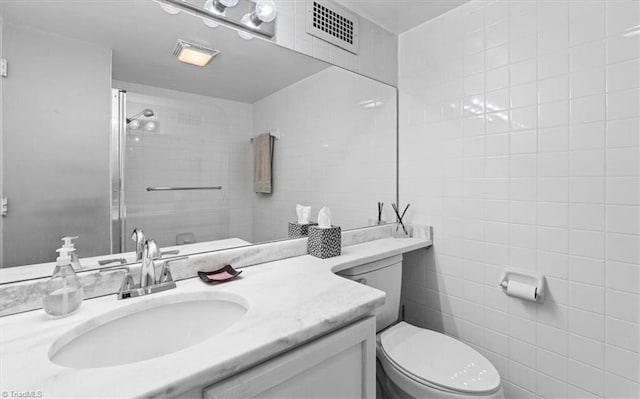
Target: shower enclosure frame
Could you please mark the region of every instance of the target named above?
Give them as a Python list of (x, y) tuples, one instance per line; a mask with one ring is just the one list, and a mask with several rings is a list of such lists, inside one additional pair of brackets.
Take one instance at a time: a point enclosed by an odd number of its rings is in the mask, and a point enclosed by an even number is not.
[(112, 116), (111, 127), (110, 158), (110, 227), (111, 253), (123, 253), (125, 246), (125, 241), (126, 235), (124, 231), (125, 226), (126, 212), (124, 193), (125, 182), (124, 171), (124, 161), (125, 163), (124, 150), (126, 143), (126, 90), (112, 88), (111, 103)]

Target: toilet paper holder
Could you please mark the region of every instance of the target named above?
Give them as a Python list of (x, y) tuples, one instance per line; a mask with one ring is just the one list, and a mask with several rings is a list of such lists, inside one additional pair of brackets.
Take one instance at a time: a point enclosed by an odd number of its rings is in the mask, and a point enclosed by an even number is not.
[[(546, 291), (546, 281), (544, 275), (535, 273), (527, 270), (512, 268), (507, 268), (500, 278), (498, 285), (502, 288), (503, 292), (507, 295), (513, 296), (543, 304)], [(517, 284), (519, 288), (527, 290), (526, 295), (516, 290), (509, 290), (509, 283), (512, 281), (516, 283), (513, 285)]]

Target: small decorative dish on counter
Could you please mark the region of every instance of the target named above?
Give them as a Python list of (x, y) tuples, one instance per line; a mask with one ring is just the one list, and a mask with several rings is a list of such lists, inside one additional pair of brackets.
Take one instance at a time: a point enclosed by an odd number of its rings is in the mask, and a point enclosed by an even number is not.
[(223, 268), (213, 271), (206, 272), (202, 271), (198, 271), (198, 275), (203, 282), (212, 284), (216, 284), (232, 280), (239, 276), (243, 272), (235, 270), (231, 265), (225, 265)]

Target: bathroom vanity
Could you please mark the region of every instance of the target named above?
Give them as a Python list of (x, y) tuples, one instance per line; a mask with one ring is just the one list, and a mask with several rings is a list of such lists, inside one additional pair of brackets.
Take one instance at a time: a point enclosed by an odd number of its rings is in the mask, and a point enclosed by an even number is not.
[[(61, 319), (50, 319), (41, 309), (0, 318), (0, 392), (36, 391), (47, 397), (195, 397), (199, 398), (308, 396), (329, 397), (372, 397), (375, 392), (375, 309), (384, 302), (384, 293), (335, 275), (340, 270), (429, 246), (431, 241), (415, 238), (403, 239), (385, 238), (345, 247), (341, 256), (323, 260), (308, 255), (295, 257), (244, 268), (241, 278), (211, 287), (194, 278), (178, 282), (177, 289), (144, 297), (118, 301), (111, 295), (86, 301), (76, 313)], [(108, 355), (111, 336), (88, 338), (91, 350), (85, 350), (80, 357), (70, 358), (75, 367), (62, 366), (56, 354), (79, 337), (110, 322), (132, 316), (133, 321), (120, 349), (133, 356), (123, 364), (95, 367), (95, 362)], [(235, 321), (225, 320), (226, 311), (193, 312), (194, 325), (206, 325), (212, 333), (199, 341), (191, 334), (189, 318), (181, 311), (185, 331), (166, 337), (172, 329), (170, 312), (163, 316), (162, 310), (183, 302), (203, 300), (233, 304), (245, 313)], [(150, 310), (160, 311), (152, 323), (162, 325), (158, 318), (166, 317), (167, 325), (155, 334), (145, 334), (136, 317)], [(135, 362), (139, 343), (150, 343), (152, 349)], [(216, 329), (215, 324), (218, 319), (223, 325)], [(81, 366), (85, 361), (93, 367)], [(179, 349), (171, 352), (172, 345)]]

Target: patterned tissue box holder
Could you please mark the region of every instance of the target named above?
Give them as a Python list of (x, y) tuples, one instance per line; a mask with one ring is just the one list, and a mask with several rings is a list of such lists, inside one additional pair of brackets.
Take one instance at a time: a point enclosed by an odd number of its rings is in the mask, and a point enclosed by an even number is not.
[(309, 226), (309, 233), (307, 249), (310, 255), (323, 259), (324, 259), (341, 255), (341, 227), (337, 226), (333, 226), (329, 228), (320, 228), (316, 226)]
[(304, 224), (294, 223), (288, 222), (288, 238), (292, 239), (297, 238), (307, 237), (309, 234), (309, 226), (317, 226), (317, 223), (310, 223)]

